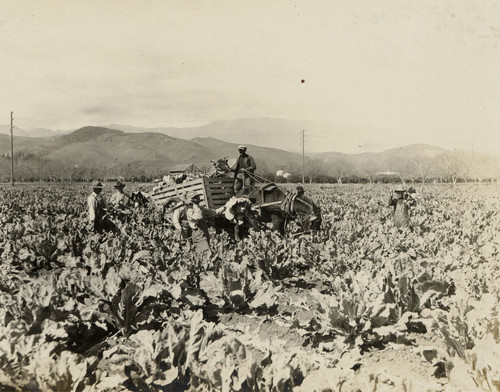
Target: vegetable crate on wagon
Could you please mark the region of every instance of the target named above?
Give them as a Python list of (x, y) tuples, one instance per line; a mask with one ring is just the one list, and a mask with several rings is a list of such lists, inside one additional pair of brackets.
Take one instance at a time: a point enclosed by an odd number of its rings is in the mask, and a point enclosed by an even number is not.
[(234, 179), (226, 177), (227, 178), (200, 178), (183, 182), (179, 184), (172, 184), (163, 186), (155, 189), (151, 195), (155, 205), (159, 207), (172, 198), (177, 198), (190, 191), (194, 191), (201, 195), (201, 202), (200, 204), (212, 209), (217, 209), (225, 205), (228, 200), (234, 195), (233, 187)]

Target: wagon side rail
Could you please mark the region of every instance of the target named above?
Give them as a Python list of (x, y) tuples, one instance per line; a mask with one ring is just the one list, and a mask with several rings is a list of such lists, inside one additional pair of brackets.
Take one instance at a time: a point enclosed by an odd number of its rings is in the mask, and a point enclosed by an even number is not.
[(230, 178), (201, 178), (193, 180), (187, 181), (180, 184), (173, 184), (161, 187), (153, 192), (151, 196), (156, 206), (160, 206), (172, 198), (179, 197), (190, 191), (193, 191), (199, 194), (201, 200), (200, 204), (212, 209), (216, 209), (222, 206), (234, 195), (233, 190), (233, 186), (234, 180)]

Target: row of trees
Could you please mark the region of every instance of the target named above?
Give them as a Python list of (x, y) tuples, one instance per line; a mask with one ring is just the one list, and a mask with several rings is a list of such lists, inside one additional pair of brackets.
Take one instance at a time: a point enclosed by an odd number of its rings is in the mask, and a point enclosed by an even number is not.
[[(329, 161), (316, 159), (308, 161), (305, 167), (305, 181), (310, 182), (336, 183), (355, 182), (398, 182), (411, 183), (442, 182), (487, 181), (498, 181), (500, 177), (500, 161), (496, 158), (483, 155), (479, 156), (457, 152), (449, 152), (430, 158), (407, 158), (399, 159), (393, 158), (385, 162), (375, 161), (368, 161), (357, 163), (344, 159)], [(39, 157), (34, 154), (15, 153), (14, 162), (15, 179), (19, 182), (41, 181), (91, 181), (96, 178), (110, 178), (121, 177), (129, 181), (138, 181), (147, 182), (165, 175), (166, 168), (157, 166), (150, 162), (140, 162), (111, 168), (73, 165), (62, 165)], [(280, 168), (272, 168), (261, 161), (258, 171), (258, 176), (277, 182), (302, 182), (302, 166), (298, 163), (286, 165)], [(4, 154), (0, 159), (0, 181), (7, 183), (10, 179), (10, 156)]]
[[(14, 153), (14, 174), (16, 182), (31, 182), (35, 181), (58, 182), (89, 182), (97, 178), (103, 179), (120, 177), (125, 178), (129, 181), (146, 182), (160, 176), (164, 173), (163, 169), (148, 166), (146, 163), (138, 163), (110, 168), (78, 165), (73, 164), (69, 165), (64, 165), (48, 160), (39, 157), (33, 154), (26, 154), (22, 152)], [(11, 173), (11, 159), (9, 155), (5, 154), (0, 157), (0, 182), (9, 182)]]
[[(482, 182), (486, 181), (497, 182), (500, 178), (500, 162), (499, 158), (483, 155), (474, 155), (460, 152), (447, 152), (431, 158), (412, 157), (402, 158), (392, 158), (386, 161), (376, 161), (370, 160), (360, 163), (355, 163), (346, 159), (340, 159), (332, 161), (314, 160), (305, 166), (305, 178), (307, 182), (352, 183), (367, 182), (371, 183), (378, 182), (393, 182), (414, 183), (419, 182), (423, 184), (427, 182), (449, 182), (454, 184), (461, 182), (478, 181)], [(295, 182), (300, 181), (302, 169), (299, 164), (285, 166), (282, 170), (292, 174), (288, 181)]]

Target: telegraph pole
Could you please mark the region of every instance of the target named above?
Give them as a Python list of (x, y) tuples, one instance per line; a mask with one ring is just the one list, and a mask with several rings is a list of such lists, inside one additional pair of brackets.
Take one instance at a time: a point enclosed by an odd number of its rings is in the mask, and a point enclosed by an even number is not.
[(304, 168), (305, 166), (304, 164), (305, 160), (304, 155), (305, 157), (305, 131), (307, 130), (302, 130), (301, 133), (302, 152), (302, 183), (305, 183), (305, 172)]
[(474, 146), (472, 142), (471, 149), (471, 168), (473, 180), (474, 184), (476, 181), (476, 171), (474, 165)]
[(14, 129), (13, 122), (13, 113), (11, 110), (10, 134), (11, 132), (11, 183), (13, 187), (14, 185), (14, 164), (13, 145), (13, 127)]

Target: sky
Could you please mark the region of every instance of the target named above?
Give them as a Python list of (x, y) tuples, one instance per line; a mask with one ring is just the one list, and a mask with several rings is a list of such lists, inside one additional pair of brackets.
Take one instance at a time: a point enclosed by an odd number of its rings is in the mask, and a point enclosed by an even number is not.
[(214, 121), (264, 117), (312, 121), (329, 125), (307, 130), (307, 146), (312, 151), (334, 151), (347, 152), (374, 151), (414, 143), (425, 143), (448, 148), (500, 154), (500, 2), (496, 0), (350, 0), (308, 1), (170, 0), (104, 0), (96, 1), (0, 0), (0, 87), (0, 124), (9, 123), (11, 110), (15, 112), (15, 125), (21, 128), (76, 129), (83, 126), (116, 123), (141, 127), (198, 126)]

